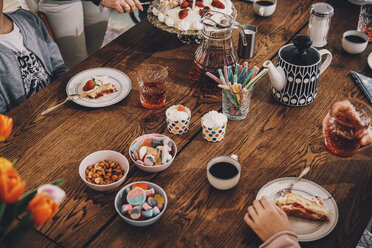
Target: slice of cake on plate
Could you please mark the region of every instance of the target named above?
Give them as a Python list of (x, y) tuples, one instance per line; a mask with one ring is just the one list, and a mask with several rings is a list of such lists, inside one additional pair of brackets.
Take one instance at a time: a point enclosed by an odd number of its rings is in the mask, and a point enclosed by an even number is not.
[(83, 88), (83, 97), (92, 99), (96, 99), (106, 94), (109, 94), (117, 91), (116, 87), (109, 82), (109, 78), (106, 76), (102, 76), (104, 77), (93, 77), (86, 82)]
[(301, 195), (294, 193), (288, 193), (283, 197), (279, 197), (276, 201), (276, 205), (282, 209), (288, 215), (302, 218), (311, 220), (324, 221), (329, 221), (329, 213), (325, 207), (323, 206), (323, 202), (318, 198), (310, 199)]

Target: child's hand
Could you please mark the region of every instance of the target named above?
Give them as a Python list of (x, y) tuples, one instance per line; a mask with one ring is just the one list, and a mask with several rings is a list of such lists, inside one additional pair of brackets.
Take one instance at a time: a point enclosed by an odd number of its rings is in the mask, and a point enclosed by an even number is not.
[(259, 200), (253, 200), (253, 206), (248, 206), (248, 213), (244, 217), (245, 221), (248, 225), (264, 242), (272, 236), (277, 233), (283, 231), (289, 231), (290, 229), (288, 218), (285, 212), (278, 207), (274, 204), (270, 202), (266, 196), (264, 196)]

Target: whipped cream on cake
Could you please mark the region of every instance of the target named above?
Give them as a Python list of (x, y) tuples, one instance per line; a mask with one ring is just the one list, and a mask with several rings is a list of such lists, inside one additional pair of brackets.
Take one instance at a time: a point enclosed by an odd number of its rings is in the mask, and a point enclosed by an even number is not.
[(159, 21), (166, 24), (167, 26), (175, 28), (181, 31), (186, 31), (191, 30), (198, 31), (202, 29), (203, 25), (201, 22), (201, 15), (207, 10), (213, 10), (221, 12), (225, 14), (231, 15), (233, 12), (232, 8), (232, 4), (230, 0), (200, 0), (196, 1), (194, 9), (192, 8), (193, 2), (190, 0), (160, 0), (159, 5), (153, 6), (152, 11), (153, 14), (158, 17)]

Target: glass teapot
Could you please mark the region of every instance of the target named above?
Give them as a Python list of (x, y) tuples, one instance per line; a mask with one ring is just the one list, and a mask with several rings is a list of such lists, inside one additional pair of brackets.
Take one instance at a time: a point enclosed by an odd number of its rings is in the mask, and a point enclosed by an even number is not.
[(233, 27), (239, 30), (242, 37), (243, 45), (246, 47), (247, 43), (242, 26), (231, 16), (217, 11), (210, 10), (203, 13), (201, 20), (203, 24), (202, 35), (202, 41), (195, 53), (195, 57), (194, 62), (197, 69), (203, 76), (207, 71), (217, 75), (217, 70), (224, 66), (233, 65), (238, 61), (238, 57), (236, 51), (233, 46), (232, 33)]

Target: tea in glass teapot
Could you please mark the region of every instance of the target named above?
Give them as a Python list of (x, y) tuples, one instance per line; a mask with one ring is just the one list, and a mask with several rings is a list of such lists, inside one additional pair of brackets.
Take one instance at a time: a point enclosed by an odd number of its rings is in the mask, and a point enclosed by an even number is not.
[(232, 33), (233, 28), (237, 28), (239, 30), (243, 40), (243, 44), (247, 45), (246, 40), (242, 26), (237, 22), (236, 22), (232, 16), (216, 11), (209, 10), (204, 12), (201, 19), (203, 26), (201, 34), (202, 36), (202, 41), (195, 53), (195, 57), (194, 62), (198, 70), (201, 74), (205, 74), (206, 72), (217, 73), (217, 70), (224, 66), (233, 65), (238, 61), (237, 53), (233, 46)]

